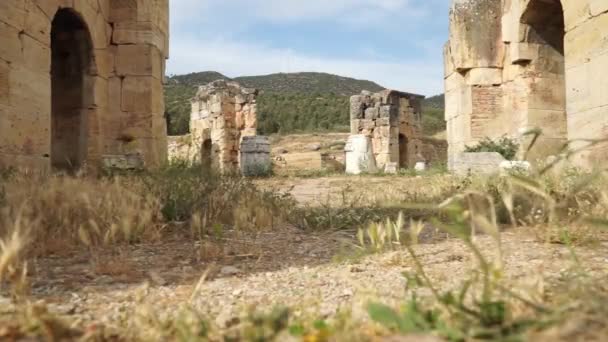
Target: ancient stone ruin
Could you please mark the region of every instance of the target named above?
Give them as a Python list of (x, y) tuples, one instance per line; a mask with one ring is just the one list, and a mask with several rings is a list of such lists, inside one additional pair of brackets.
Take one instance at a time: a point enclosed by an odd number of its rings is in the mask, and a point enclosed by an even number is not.
[[(228, 172), (249, 169), (249, 166), (241, 165), (241, 146), (244, 137), (256, 136), (257, 130), (257, 110), (256, 97), (259, 93), (256, 89), (241, 87), (237, 82), (228, 82), (224, 80), (219, 80), (200, 87), (196, 95), (192, 100), (192, 111), (190, 125), (192, 144), (195, 148), (193, 159), (199, 161), (204, 165), (212, 165), (219, 170)], [(247, 147), (246, 151), (256, 154), (268, 152), (268, 165), (270, 161), (270, 148), (263, 148), (263, 143), (259, 139), (250, 141), (252, 145)], [(249, 161), (257, 160), (266, 163), (264, 158), (251, 157), (242, 159)], [(258, 167), (270, 167), (265, 164)]]
[(69, 0), (1, 0), (0, 5), (0, 167), (20, 166), (47, 169), (75, 170), (87, 165), (95, 167), (100, 166), (105, 158), (114, 159), (137, 157), (148, 166), (156, 165), (166, 160), (166, 128), (163, 99), (163, 80), (165, 61), (168, 55), (168, 0)]
[(424, 98), (423, 96), (392, 90), (386, 90), (375, 94), (365, 91), (360, 95), (351, 96), (351, 107), (350, 111), (351, 121), (351, 134), (365, 136), (371, 139), (372, 149), (376, 167), (383, 171), (390, 164), (395, 164), (400, 168), (410, 168), (415, 166), (416, 162), (423, 160), (421, 136), (421, 103)]
[[(450, 15), (450, 38), (445, 50), (446, 117), (449, 146), (448, 164), (452, 170), (466, 147), (474, 144), (485, 137), (496, 138), (504, 135), (517, 139), (525, 146), (530, 142), (530, 136), (522, 134), (536, 128), (542, 129), (542, 134), (529, 155), (533, 160), (560, 153), (565, 143), (570, 139), (570, 150), (585, 148), (594, 139), (608, 139), (608, 0), (453, 0)], [(588, 167), (599, 161), (604, 161), (608, 155), (608, 145), (598, 144), (574, 157), (575, 164)]]

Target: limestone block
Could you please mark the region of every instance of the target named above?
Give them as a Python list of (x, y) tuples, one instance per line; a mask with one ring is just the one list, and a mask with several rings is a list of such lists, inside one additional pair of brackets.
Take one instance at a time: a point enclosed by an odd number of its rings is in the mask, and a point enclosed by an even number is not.
[(161, 29), (151, 22), (141, 22), (130, 21), (126, 22), (117, 22), (114, 24), (114, 28), (112, 36), (112, 42), (119, 45), (126, 44), (148, 44), (156, 47), (161, 51), (166, 51), (168, 47), (166, 45), (166, 35)]
[(501, 37), (502, 31), (501, 25), (502, 9), (502, 1), (488, 0), (479, 0), (475, 1), (454, 1), (450, 13), (450, 50), (454, 65), (456, 70), (466, 70), (478, 67), (502, 67), (504, 48)]
[(376, 162), (372, 150), (372, 146), (370, 138), (363, 135), (350, 135), (345, 148), (346, 155), (345, 159), (346, 163), (346, 174), (360, 174), (364, 172), (377, 172)]
[(589, 100), (591, 96), (591, 89), (592, 85), (588, 82), (591, 78), (591, 71), (589, 63), (585, 63), (576, 67), (571, 68), (566, 71), (566, 76), (568, 84), (567, 89), (567, 113), (579, 113), (591, 109), (592, 106)]
[(121, 109), (126, 112), (145, 113), (164, 113), (163, 96), (163, 89), (161, 81), (159, 79), (149, 76), (128, 76), (123, 79), (122, 84), (122, 100)]
[(604, 0), (589, 0), (590, 12), (591, 16), (597, 16), (603, 13), (608, 12), (608, 2)]
[(304, 152), (302, 153), (288, 153), (281, 156), (283, 160), (284, 166), (286, 169), (305, 170), (319, 170), (324, 168), (323, 155), (319, 152)]
[(469, 71), (466, 76), (466, 81), (467, 85), (477, 85), (486, 86), (497, 85), (502, 84), (502, 70), (497, 68), (474, 68)]
[(590, 17), (590, 13), (589, 0), (582, 1), (574, 0), (570, 0), (566, 1), (561, 1), (563, 9), (564, 15), (565, 26), (566, 32), (586, 21)]
[(599, 56), (592, 58), (589, 64), (589, 70), (590, 80), (589, 78), (590, 97), (588, 100), (593, 108), (608, 106), (608, 77), (606, 77), (606, 70), (608, 70), (608, 50), (607, 52)]
[(100, 49), (95, 49), (93, 52), (96, 65), (97, 69), (97, 74), (103, 77), (107, 78), (114, 73), (115, 69), (115, 57), (117, 46), (109, 46), (108, 48)]
[(105, 78), (96, 76), (94, 77), (87, 78), (87, 82), (90, 84), (93, 89), (93, 97), (90, 104), (96, 107), (104, 107), (109, 102), (108, 95), (108, 80)]
[(363, 99), (361, 95), (356, 95), (351, 97), (350, 102), (350, 116), (351, 120), (362, 119), (364, 116), (364, 108)]
[(0, 60), (0, 105), (8, 105), (10, 97), (10, 75), (9, 77), (10, 69), (9, 64), (5, 62)]
[[(0, 23), (11, 27), (18, 32), (24, 29), (25, 25), (25, 21), (26, 15), (25, 6), (26, 2), (22, 0), (2, 0), (0, 3)], [(5, 29), (0, 26), (0, 31)]]
[(23, 32), (28, 36), (46, 46), (50, 46), (51, 28), (51, 22), (49, 18), (43, 10), (35, 4), (30, 1), (25, 1), (25, 9), (26, 13), (24, 23)]
[(585, 22), (567, 32), (564, 39), (566, 60), (566, 69), (576, 67), (588, 61), (588, 59), (608, 52), (608, 41), (605, 37), (605, 33), (608, 29), (608, 14), (603, 14)]
[(450, 75), (445, 79), (445, 88), (446, 92), (447, 92), (459, 89), (465, 86), (466, 86), (466, 80), (464, 76), (462, 74), (458, 73), (454, 73)]
[(351, 134), (359, 134), (359, 133), (362, 128), (362, 120), (356, 119), (355, 120), (351, 120)]
[(0, 58), (11, 63), (21, 61), (22, 57), (22, 44), (19, 38), (19, 30), (1, 21), (0, 22)]
[(380, 127), (381, 126), (390, 126), (390, 118), (388, 117), (381, 117), (377, 119), (376, 118), (375, 124), (376, 122), (376, 126)]
[(364, 119), (366, 120), (360, 120), (361, 125), (361, 129), (366, 130), (374, 130), (376, 126), (376, 124), (374, 120)]
[(365, 111), (365, 119), (368, 120), (374, 120), (379, 117), (380, 112), (378, 107), (370, 107), (372, 108), (367, 108)]
[(152, 76), (156, 78), (160, 78), (162, 74), (162, 66), (163, 60), (161, 57), (160, 52), (156, 47), (149, 45), (118, 45), (116, 50), (115, 65), (116, 74), (120, 76)]
[(456, 72), (455, 66), (453, 62), (451, 51), (449, 42), (444, 45), (443, 51), (444, 63), (444, 77), (447, 78), (449, 77)]
[(470, 173), (479, 174), (495, 174), (500, 172), (500, 165), (506, 160), (501, 155), (495, 152), (478, 152), (476, 153), (462, 153), (456, 156), (453, 161), (452, 170), (455, 174), (463, 176)]
[(269, 138), (265, 136), (247, 136), (242, 139), (240, 147), (240, 161), (241, 171), (244, 176), (255, 176), (267, 174), (271, 172), (272, 164), (270, 153), (271, 150), (270, 145)]
[(539, 55), (538, 44), (534, 44), (522, 42), (516, 42), (510, 44), (510, 48), (509, 52), (510, 60), (512, 64), (519, 64), (529, 62), (538, 59)]

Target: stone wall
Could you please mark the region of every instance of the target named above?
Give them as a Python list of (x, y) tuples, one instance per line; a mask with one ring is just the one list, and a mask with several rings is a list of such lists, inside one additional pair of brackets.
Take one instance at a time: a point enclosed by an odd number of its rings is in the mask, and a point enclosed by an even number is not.
[(386, 90), (375, 94), (365, 91), (360, 95), (351, 96), (351, 134), (361, 134), (371, 138), (373, 152), (378, 168), (383, 169), (389, 163), (396, 163), (403, 168), (413, 167), (418, 160), (422, 159), (421, 126), (421, 102), (424, 98), (423, 96), (390, 90)]
[(240, 167), (239, 157), (242, 137), (249, 136), (255, 136), (257, 132), (257, 110), (256, 97), (259, 91), (255, 89), (241, 87), (237, 82), (228, 82), (224, 80), (218, 80), (204, 86), (200, 86), (198, 91), (192, 102), (192, 111), (190, 125), (192, 144), (195, 148), (194, 160), (199, 160), (204, 164), (210, 164), (222, 171), (238, 171)]
[(166, 159), (166, 133), (162, 88), (165, 60), (168, 56), (168, 0), (1, 0), (0, 5), (0, 167), (19, 166), (47, 169), (52, 165), (62, 169), (76, 169), (86, 165), (99, 167), (104, 155), (128, 155), (139, 154), (148, 166), (158, 165)]
[[(446, 119), (449, 145), (448, 164), (451, 169), (467, 145), (473, 145), (484, 137), (497, 138), (504, 135), (520, 140), (524, 149), (529, 141), (523, 133), (535, 128), (541, 128), (543, 133), (530, 154), (532, 160), (559, 153), (567, 140), (588, 139), (603, 139), (608, 137), (608, 83), (605, 76), (608, 65), (608, 0), (453, 0), (450, 15), (450, 39), (445, 48)], [(579, 155), (576, 159), (580, 166), (592, 166), (595, 160), (604, 160), (608, 153), (607, 145), (600, 145)], [(578, 142), (570, 145), (574, 148), (584, 147), (586, 142)]]

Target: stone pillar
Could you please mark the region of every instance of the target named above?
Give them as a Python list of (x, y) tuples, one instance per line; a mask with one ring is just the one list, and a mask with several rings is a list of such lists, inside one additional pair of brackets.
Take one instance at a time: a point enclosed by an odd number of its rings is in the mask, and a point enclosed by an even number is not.
[(240, 163), (241, 173), (245, 176), (263, 176), (271, 174), (272, 170), (272, 162), (270, 156), (270, 151), (271, 153), (269, 138), (265, 136), (246, 136), (242, 138), (240, 149)]
[(365, 91), (358, 95), (351, 97), (350, 107), (351, 127), (351, 134), (361, 134), (371, 139), (373, 157), (378, 168), (384, 169), (387, 164), (396, 163), (401, 167), (414, 166), (414, 156), (420, 151), (421, 123), (421, 100), (425, 97), (418, 95), (391, 90), (386, 90), (375, 94)]
[(208, 163), (226, 172), (234, 172), (239, 170), (241, 141), (245, 137), (257, 136), (257, 90), (241, 87), (237, 82), (228, 82), (224, 80), (218, 80), (204, 86), (200, 86), (198, 91), (192, 102), (192, 112), (190, 125), (193, 145), (201, 151), (196, 156), (207, 155), (211, 158), (196, 158), (199, 160)]

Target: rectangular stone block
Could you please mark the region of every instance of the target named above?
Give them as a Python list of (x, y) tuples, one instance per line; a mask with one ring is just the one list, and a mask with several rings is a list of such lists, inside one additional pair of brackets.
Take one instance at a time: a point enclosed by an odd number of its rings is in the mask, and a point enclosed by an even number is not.
[(115, 23), (112, 38), (112, 42), (119, 45), (126, 44), (148, 44), (156, 47), (161, 51), (165, 51), (166, 36), (156, 25), (150, 22), (139, 22), (129, 21), (127, 22), (119, 22)]
[(156, 47), (149, 45), (118, 45), (116, 50), (115, 65), (116, 74), (122, 76), (152, 76), (156, 78), (160, 78), (162, 73), (162, 64), (163, 60), (160, 55), (160, 51)]
[(159, 79), (149, 76), (128, 76), (123, 79), (122, 84), (122, 98), (121, 109), (126, 112), (143, 113), (163, 113), (163, 89), (161, 81)]
[(471, 70), (467, 73), (466, 80), (467, 84), (470, 85), (489, 86), (502, 84), (502, 69), (494, 68), (476, 68)]
[(22, 58), (22, 46), (21, 42), (19, 38), (19, 30), (1, 21), (0, 22), (0, 59), (13, 63), (14, 62), (20, 62)]
[(3, 61), (0, 61), (0, 105), (9, 105), (9, 100), (10, 88), (9, 75), (10, 71), (9, 64)]
[(590, 10), (592, 16), (597, 16), (605, 12), (608, 12), (608, 1), (602, 0), (589, 0)]
[(375, 107), (370, 107), (372, 108), (367, 108), (365, 111), (365, 119), (368, 120), (373, 120), (379, 117), (379, 108)]

